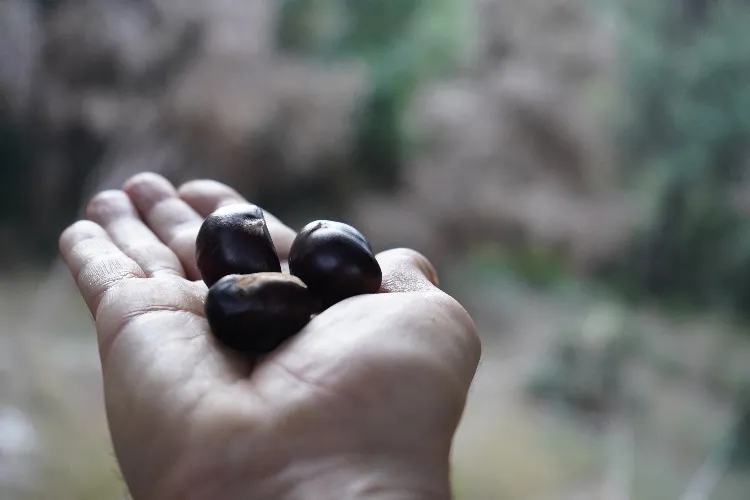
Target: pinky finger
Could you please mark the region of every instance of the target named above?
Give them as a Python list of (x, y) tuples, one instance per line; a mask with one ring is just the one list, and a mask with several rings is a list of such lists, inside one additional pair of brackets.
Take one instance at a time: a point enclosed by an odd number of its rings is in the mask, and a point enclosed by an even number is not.
[(92, 315), (95, 316), (100, 303), (107, 292), (127, 280), (135, 278), (146, 278), (143, 269), (117, 247), (112, 241), (104, 229), (94, 222), (83, 220), (75, 223), (62, 233), (59, 243), (60, 251)]

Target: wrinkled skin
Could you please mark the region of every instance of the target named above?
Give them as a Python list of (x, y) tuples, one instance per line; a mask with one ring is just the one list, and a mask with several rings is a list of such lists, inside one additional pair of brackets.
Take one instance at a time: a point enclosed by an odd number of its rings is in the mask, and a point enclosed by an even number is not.
[[(327, 498), (450, 499), (449, 468), (450, 448), (481, 353), (473, 323), (462, 306), (437, 288), (434, 269), (423, 256), (410, 250), (393, 250), (377, 255), (383, 271), (382, 293), (347, 299), (316, 317), (293, 339), (256, 366), (219, 346), (209, 333), (203, 310), (206, 289), (195, 263), (195, 238), (203, 218), (220, 206), (244, 201), (233, 189), (212, 181), (193, 181), (177, 189), (161, 176), (145, 173), (132, 178), (121, 189), (99, 193), (87, 206), (86, 219), (75, 223), (60, 236), (60, 249), (96, 322), (108, 419), (115, 450), (124, 477), (134, 500), (317, 499)], [(265, 214), (280, 259), (286, 260), (295, 232), (271, 215)]]

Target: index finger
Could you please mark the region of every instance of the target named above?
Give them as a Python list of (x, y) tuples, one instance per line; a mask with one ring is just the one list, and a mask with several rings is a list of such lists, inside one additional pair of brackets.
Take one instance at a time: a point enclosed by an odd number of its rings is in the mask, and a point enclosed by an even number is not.
[(59, 244), (61, 255), (68, 266), (85, 301), (91, 313), (95, 318), (99, 304), (108, 291), (129, 279), (146, 277), (144, 270), (133, 260), (117, 247), (103, 228), (92, 221), (84, 220), (75, 223), (63, 232), (60, 237)]

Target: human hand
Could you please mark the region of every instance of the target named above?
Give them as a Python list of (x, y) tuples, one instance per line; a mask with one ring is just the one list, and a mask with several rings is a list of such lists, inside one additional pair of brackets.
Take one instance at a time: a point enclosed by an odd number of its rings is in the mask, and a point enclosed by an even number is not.
[[(192, 181), (177, 190), (165, 179), (155, 174), (138, 174), (120, 189), (100, 193), (87, 205), (86, 220), (76, 222), (60, 236), (60, 249), (95, 320), (103, 375), (106, 409), (114, 448), (124, 478), (135, 500), (334, 499), (450, 499), (449, 468), (450, 448), (480, 356), (480, 345), (472, 321), (463, 308), (435, 286), (435, 272), (428, 260), (412, 250), (393, 250), (377, 255), (383, 271), (382, 293), (349, 298), (316, 316), (299, 334), (258, 364), (224, 348), (211, 336), (203, 311), (206, 290), (195, 263), (195, 239), (203, 218), (220, 206), (244, 201), (236, 191), (215, 181)], [(281, 260), (286, 260), (295, 232), (268, 213), (267, 223)]]

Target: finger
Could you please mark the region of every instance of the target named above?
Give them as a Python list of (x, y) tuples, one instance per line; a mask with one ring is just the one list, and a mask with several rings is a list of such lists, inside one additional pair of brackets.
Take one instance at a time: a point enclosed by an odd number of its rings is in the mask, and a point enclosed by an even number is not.
[(400, 248), (382, 252), (376, 256), (383, 273), (381, 288), (381, 293), (435, 291), (439, 283), (436, 271), (430, 261), (420, 253), (410, 249)]
[(123, 188), (145, 221), (156, 235), (171, 249), (181, 262), (186, 275), (190, 280), (197, 280), (201, 278), (196, 260), (195, 241), (199, 230), (204, 218), (189, 205), (179, 197), (175, 188), (165, 177), (152, 173), (142, 173), (133, 177), (126, 182)]
[[(186, 183), (178, 189), (179, 196), (204, 217), (210, 214), (217, 209), (224, 206), (237, 203), (247, 203), (246, 199), (233, 189), (221, 183), (210, 180), (197, 180)], [(284, 224), (277, 218), (264, 210), (266, 222), (280, 260), (287, 260), (290, 248), (296, 234), (291, 228)]]
[(144, 223), (140, 218), (130, 199), (123, 191), (115, 190), (108, 190), (100, 193), (91, 200), (86, 209), (86, 216), (106, 230), (112, 241), (129, 257), (138, 264), (148, 277), (163, 275), (185, 276), (183, 268), (178, 258)]
[(60, 253), (68, 266), (85, 301), (91, 313), (95, 318), (100, 302), (106, 293), (126, 280), (136, 278), (145, 278), (146, 276), (142, 268), (132, 259), (116, 246), (107, 233), (101, 226), (91, 221), (79, 221), (71, 226), (62, 233), (59, 242)]

